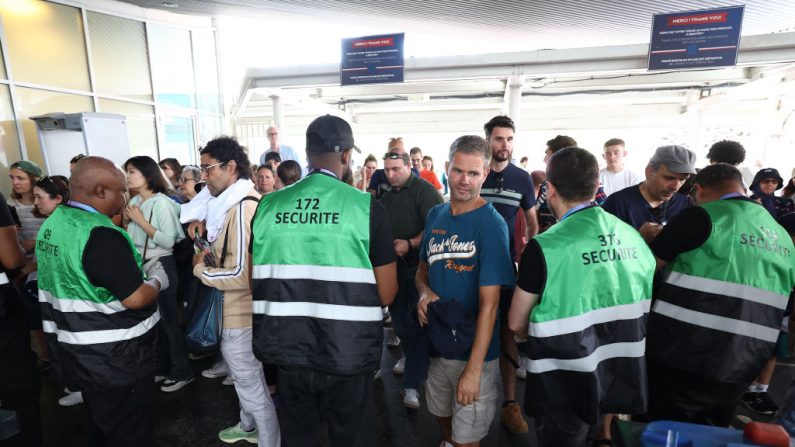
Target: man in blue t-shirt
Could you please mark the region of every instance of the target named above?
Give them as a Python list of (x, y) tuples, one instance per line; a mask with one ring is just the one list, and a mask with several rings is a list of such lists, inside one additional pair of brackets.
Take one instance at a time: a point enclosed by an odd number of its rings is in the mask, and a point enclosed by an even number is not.
[[(477, 443), (486, 436), (498, 405), (497, 373), (499, 352), (499, 335), (496, 324), (501, 287), (514, 284), (515, 278), (508, 246), (508, 230), (504, 220), (491, 204), (479, 196), (487, 174), (491, 153), (487, 142), (478, 136), (462, 136), (452, 144), (450, 154), (449, 178), (451, 201), (431, 209), (426, 220), (416, 281), (419, 294), (418, 315), (421, 325), (428, 325), (428, 305), (436, 301), (447, 302), (456, 301), (475, 321), (474, 338), (470, 348), (461, 356), (432, 357), (426, 384), (426, 400), (429, 412), (437, 417), (444, 434), (445, 441), (460, 444)], [(432, 347), (440, 346), (433, 336), (435, 327), (430, 327)], [(434, 324), (445, 319), (445, 315), (436, 314)]]
[(603, 205), (604, 209), (638, 230), (649, 243), (671, 219), (690, 205), (690, 198), (677, 192), (691, 174), (696, 174), (694, 166), (696, 157), (693, 152), (681, 146), (672, 145), (657, 148), (645, 170), (645, 181), (637, 185), (629, 187), (610, 195)]
[[(508, 230), (510, 255), (512, 260), (516, 259), (514, 238), (530, 238), (538, 233), (538, 223), (535, 211), (535, 188), (529, 173), (511, 163), (515, 126), (509, 116), (496, 116), (484, 125), (486, 138), (492, 152), (492, 158), (489, 172), (481, 190), (482, 197), (493, 205), (506, 222)], [(501, 421), (512, 433), (527, 433), (528, 426), (522, 415), (522, 411), (515, 397), (518, 363), (518, 351), (513, 332), (509, 329), (507, 317), (514, 290), (514, 283), (501, 289), (500, 304), (500, 347), (503, 354), (500, 358), (499, 365), (502, 378), (504, 402), (501, 411)], [(521, 207), (525, 215), (527, 224), (526, 235), (515, 235), (516, 217)]]

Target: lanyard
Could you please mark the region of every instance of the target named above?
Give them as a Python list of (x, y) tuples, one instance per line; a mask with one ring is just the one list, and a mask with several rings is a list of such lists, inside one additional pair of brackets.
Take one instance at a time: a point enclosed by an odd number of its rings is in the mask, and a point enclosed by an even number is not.
[(308, 175), (319, 173), (324, 174), (330, 176), (334, 178), (338, 178), (334, 173), (328, 170), (321, 168), (315, 168), (310, 171)]
[(86, 204), (70, 200), (67, 204), (74, 207), (82, 209), (89, 212), (95, 213), (99, 213), (96, 209)]
[(589, 201), (590, 202), (584, 202), (572, 208), (568, 211), (561, 217), (560, 221), (564, 220), (572, 214), (580, 210), (593, 206), (593, 203)]
[(731, 193), (726, 194), (722, 196), (721, 196), (719, 200), (730, 199), (730, 198), (739, 197), (744, 197), (744, 195), (738, 192), (733, 192)]

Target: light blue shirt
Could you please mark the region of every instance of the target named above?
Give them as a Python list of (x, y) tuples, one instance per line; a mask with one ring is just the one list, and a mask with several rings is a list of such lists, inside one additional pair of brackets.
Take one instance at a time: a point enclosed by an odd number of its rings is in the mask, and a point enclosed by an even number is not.
[[(280, 145), (278, 153), (279, 153), (282, 162), (288, 160), (293, 160), (299, 163), (303, 167), (305, 166), (301, 159), (293, 149), (289, 146), (284, 145)], [(262, 154), (260, 158), (260, 165), (264, 165), (266, 155), (272, 151), (269, 149)]]

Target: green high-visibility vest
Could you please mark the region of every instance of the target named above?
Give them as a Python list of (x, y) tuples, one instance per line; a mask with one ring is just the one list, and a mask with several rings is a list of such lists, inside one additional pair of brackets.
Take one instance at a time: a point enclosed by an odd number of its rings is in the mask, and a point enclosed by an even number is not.
[(266, 361), (275, 364), (308, 367), (343, 374), (358, 373), (377, 369), (380, 360), (382, 333), (380, 304), (369, 254), (371, 195), (357, 190), (328, 174), (314, 173), (290, 187), (263, 197), (252, 224), (252, 239), (254, 335), (255, 352)]
[(652, 309), (649, 331), (649, 357), (671, 368), (684, 371), (719, 382), (749, 382), (754, 378), (774, 349), (784, 312), (795, 281), (795, 251), (791, 238), (760, 204), (745, 199), (730, 199), (710, 202), (699, 206), (709, 215), (711, 231), (707, 240), (699, 248), (679, 254), (670, 267), (670, 271)]
[(534, 238), (541, 250), (546, 266), (546, 282), (537, 303), (531, 311), (528, 332), (528, 383), (535, 398), (529, 409), (530, 414), (541, 414), (551, 409), (564, 409), (575, 412), (584, 420), (595, 423), (598, 415), (604, 412), (643, 412), (646, 404), (645, 335), (645, 324), (650, 305), (655, 259), (644, 240), (635, 229), (595, 205), (575, 212)]
[(61, 381), (80, 390), (97, 389), (127, 385), (153, 374), (156, 361), (155, 351), (156, 333), (153, 329), (160, 319), (155, 305), (143, 310), (129, 310), (105, 288), (93, 285), (83, 269), (83, 253), (92, 231), (100, 227), (118, 231), (128, 243), (139, 268), (129, 274), (143, 276), (140, 257), (127, 233), (115, 226), (107, 216), (61, 204), (41, 226), (36, 242), (36, 253), (38, 264), (38, 284), (44, 331), (48, 337), (52, 364)]

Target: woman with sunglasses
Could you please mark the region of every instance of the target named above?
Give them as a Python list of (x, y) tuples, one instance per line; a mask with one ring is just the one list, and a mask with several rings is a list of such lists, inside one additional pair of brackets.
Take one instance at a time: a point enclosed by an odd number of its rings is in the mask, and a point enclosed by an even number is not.
[(127, 175), (127, 185), (131, 192), (138, 193), (130, 201), (124, 212), (124, 216), (128, 221), (127, 230), (145, 264), (159, 260), (167, 274), (170, 287), (159, 292), (158, 305), (161, 317), (160, 324), (158, 374), (163, 380), (161, 390), (165, 392), (176, 391), (193, 381), (193, 374), (188, 361), (188, 355), (183, 336), (177, 317), (177, 271), (173, 250), (176, 243), (184, 238), (184, 233), (179, 220), (180, 206), (166, 195), (169, 185), (156, 162), (148, 156), (135, 156), (125, 162), (124, 169)]

